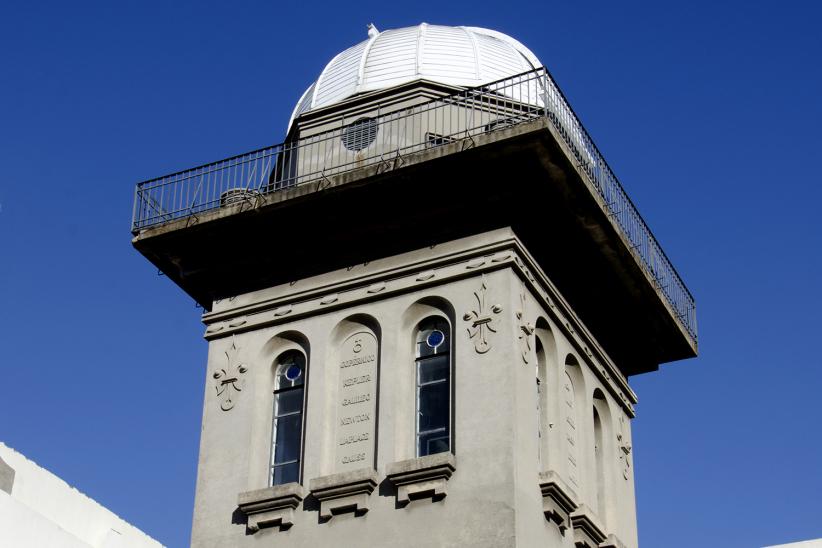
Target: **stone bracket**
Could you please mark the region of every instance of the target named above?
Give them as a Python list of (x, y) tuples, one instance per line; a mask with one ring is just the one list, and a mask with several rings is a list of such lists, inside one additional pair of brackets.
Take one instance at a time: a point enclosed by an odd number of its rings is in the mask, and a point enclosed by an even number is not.
[(429, 498), (434, 502), (444, 499), (447, 495), (447, 483), (456, 468), (455, 457), (451, 452), (445, 452), (388, 464), (386, 471), (386, 476), (397, 489), (397, 503), (401, 506), (406, 506), (413, 500)]
[(357, 516), (361, 516), (368, 512), (369, 508), (368, 504), (370, 495), (377, 485), (377, 477), (375, 472), (371, 467), (358, 470), (335, 474), (310, 480), (310, 492), (320, 503), (320, 519), (329, 520), (335, 515), (352, 512)]
[(615, 534), (609, 534), (606, 540), (599, 545), (599, 548), (626, 548), (625, 544), (621, 542), (621, 541)]
[(571, 514), (571, 522), (574, 532), (574, 542), (576, 548), (597, 548), (606, 540), (606, 536), (601, 526), (592, 511), (583, 504), (579, 504), (578, 509)]
[(561, 479), (557, 473), (553, 471), (548, 471), (539, 473), (539, 484), (543, 499), (543, 511), (546, 519), (556, 524), (562, 534), (571, 527), (571, 515), (578, 506), (574, 499), (575, 497), (574, 492)]
[(289, 529), (293, 524), (294, 510), (298, 507), (304, 497), (303, 487), (298, 483), (285, 484), (242, 493), (238, 497), (238, 508), (247, 518), (247, 527), (253, 534), (263, 528), (278, 526), (282, 529)]

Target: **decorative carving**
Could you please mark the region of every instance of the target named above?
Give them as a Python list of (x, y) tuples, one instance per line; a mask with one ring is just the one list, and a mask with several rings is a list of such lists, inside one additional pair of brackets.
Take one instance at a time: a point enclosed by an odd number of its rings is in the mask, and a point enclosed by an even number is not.
[(208, 326), (206, 330), (206, 334), (209, 334), (217, 332), (223, 329), (225, 325), (221, 324), (212, 324)]
[(511, 252), (502, 252), (495, 254), (491, 259), (492, 262), (496, 263), (504, 261), (508, 259), (512, 256)]
[(237, 363), (237, 357), (238, 349), (233, 339), (231, 345), (225, 353), (226, 359), (226, 366), (214, 372), (213, 375), (217, 397), (221, 399), (220, 407), (223, 411), (227, 411), (233, 408), (235, 404), (236, 395), (242, 391), (241, 375), (244, 375), (247, 371), (247, 366), (241, 363)]
[(477, 303), (477, 308), (464, 314), (463, 320), (471, 323), (467, 330), (470, 339), (474, 339), (475, 348), (476, 352), (482, 354), (488, 352), (491, 346), (488, 340), (489, 333), (496, 333), (495, 315), (501, 313), (503, 309), (499, 304), (489, 305), (486, 302), (487, 285), (485, 276), (483, 275), (480, 291), (474, 292)]
[(526, 296), (523, 290), (520, 294), (520, 309), (516, 312), (516, 316), (518, 323), (518, 338), (520, 346), (521, 356), (525, 364), (529, 364), (529, 357), (531, 353), (531, 338), (535, 330), (535, 326), (527, 322), (525, 318), (526, 300)]
[(243, 325), (248, 322), (246, 317), (241, 317), (233, 320), (229, 322), (228, 326), (231, 327), (237, 327)]
[(338, 385), (336, 434), (334, 472), (346, 472), (364, 467), (374, 468), (376, 433), (378, 364), (379, 349), (378, 342), (374, 334), (369, 330), (362, 330), (350, 335), (342, 344), (338, 355), (340, 376)]
[(478, 258), (470, 261), (466, 264), (466, 269), (474, 269), (479, 267), (485, 264), (485, 262), (486, 262), (484, 258)]
[(275, 317), (279, 317), (287, 315), (291, 313), (292, 311), (292, 305), (288, 304), (290, 305), (286, 305), (279, 307), (274, 310), (274, 315)]
[(386, 288), (386, 284), (383, 282), (380, 282), (373, 284), (367, 288), (367, 293), (372, 294), (378, 293), (382, 291)]
[(320, 301), (321, 306), (322, 305), (326, 305), (331, 304), (338, 301), (340, 295), (336, 293), (325, 296)]
[(419, 274), (416, 278), (416, 281), (420, 282), (422, 281), (426, 281), (435, 277), (436, 274), (434, 270), (429, 270)]
[(624, 432), (624, 417), (620, 416), (619, 418), (620, 426), (620, 431), (617, 435), (618, 457), (620, 461), (622, 469), (622, 474), (625, 480), (628, 480), (631, 466), (630, 459), (630, 454), (632, 450), (631, 444), (625, 439)]

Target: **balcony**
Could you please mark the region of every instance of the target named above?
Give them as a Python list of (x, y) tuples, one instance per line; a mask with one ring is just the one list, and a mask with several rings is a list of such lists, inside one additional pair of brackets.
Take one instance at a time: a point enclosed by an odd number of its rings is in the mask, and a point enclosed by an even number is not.
[[(623, 188), (546, 69), (542, 68), (472, 89), (444, 89), (436, 86), (421, 93), (388, 102), (379, 97), (334, 114), (292, 133), (298, 137), (289, 141), (137, 184), (132, 225), (136, 246), (165, 272), (168, 267), (148, 243), (153, 237), (226, 217), (240, 211), (260, 210), (308, 191), (317, 192), (337, 181), (401, 170), (420, 160), (463, 153), (477, 144), (508, 139), (509, 135), (540, 130), (549, 134), (564, 156), (568, 172), (581, 182), (598, 211), (599, 230), (614, 234), (612, 247), (632, 261), (661, 300), (684, 337), (690, 350), (659, 354), (658, 360), (677, 359), (696, 354), (697, 330), (694, 299)], [(549, 186), (554, 183), (548, 173), (532, 171), (527, 176), (536, 185)], [(171, 275), (185, 289), (183, 274)], [(198, 300), (208, 308), (208, 298), (197, 296)], [(624, 306), (625, 298), (613, 305)]]

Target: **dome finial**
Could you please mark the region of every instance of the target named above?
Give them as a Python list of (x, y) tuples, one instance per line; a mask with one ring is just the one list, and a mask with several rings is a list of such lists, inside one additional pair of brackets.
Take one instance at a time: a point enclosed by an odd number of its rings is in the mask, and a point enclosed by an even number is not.
[(373, 23), (369, 23), (367, 26), (368, 30), (368, 38), (372, 38), (378, 35), (380, 32), (377, 28)]

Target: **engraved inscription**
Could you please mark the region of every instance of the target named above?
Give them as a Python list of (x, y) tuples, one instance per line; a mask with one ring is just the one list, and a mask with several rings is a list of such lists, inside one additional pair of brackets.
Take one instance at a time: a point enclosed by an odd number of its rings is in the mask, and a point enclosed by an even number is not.
[(343, 398), (342, 405), (345, 406), (352, 405), (365, 402), (369, 402), (371, 398), (371, 393), (362, 394), (349, 398)]
[(363, 433), (351, 435), (343, 438), (339, 441), (339, 445), (345, 445), (369, 440), (369, 432), (363, 432)]
[(565, 403), (562, 407), (564, 411), (565, 437), (567, 443), (566, 448), (566, 452), (568, 464), (568, 475), (571, 481), (574, 485), (578, 485), (577, 474), (578, 469), (577, 462), (577, 436), (574, 388), (572, 379), (566, 370), (563, 386)]
[(370, 413), (365, 413), (363, 414), (356, 415), (345, 417), (340, 418), (340, 425), (343, 426), (352, 424), (356, 423), (365, 422), (370, 420)]
[(373, 465), (375, 442), (376, 399), (378, 347), (376, 338), (372, 332), (364, 329), (348, 337), (341, 345), (338, 364), (340, 373), (337, 402), (337, 412), (335, 472), (343, 472)]
[(359, 357), (348, 360), (342, 361), (340, 365), (341, 368), (345, 368), (352, 367), (358, 365), (375, 361), (375, 355), (370, 355)]
[(343, 380), (343, 386), (346, 387), (351, 386), (355, 384), (359, 384), (363, 383), (370, 382), (372, 376), (368, 375), (361, 375), (363, 376), (351, 377)]

